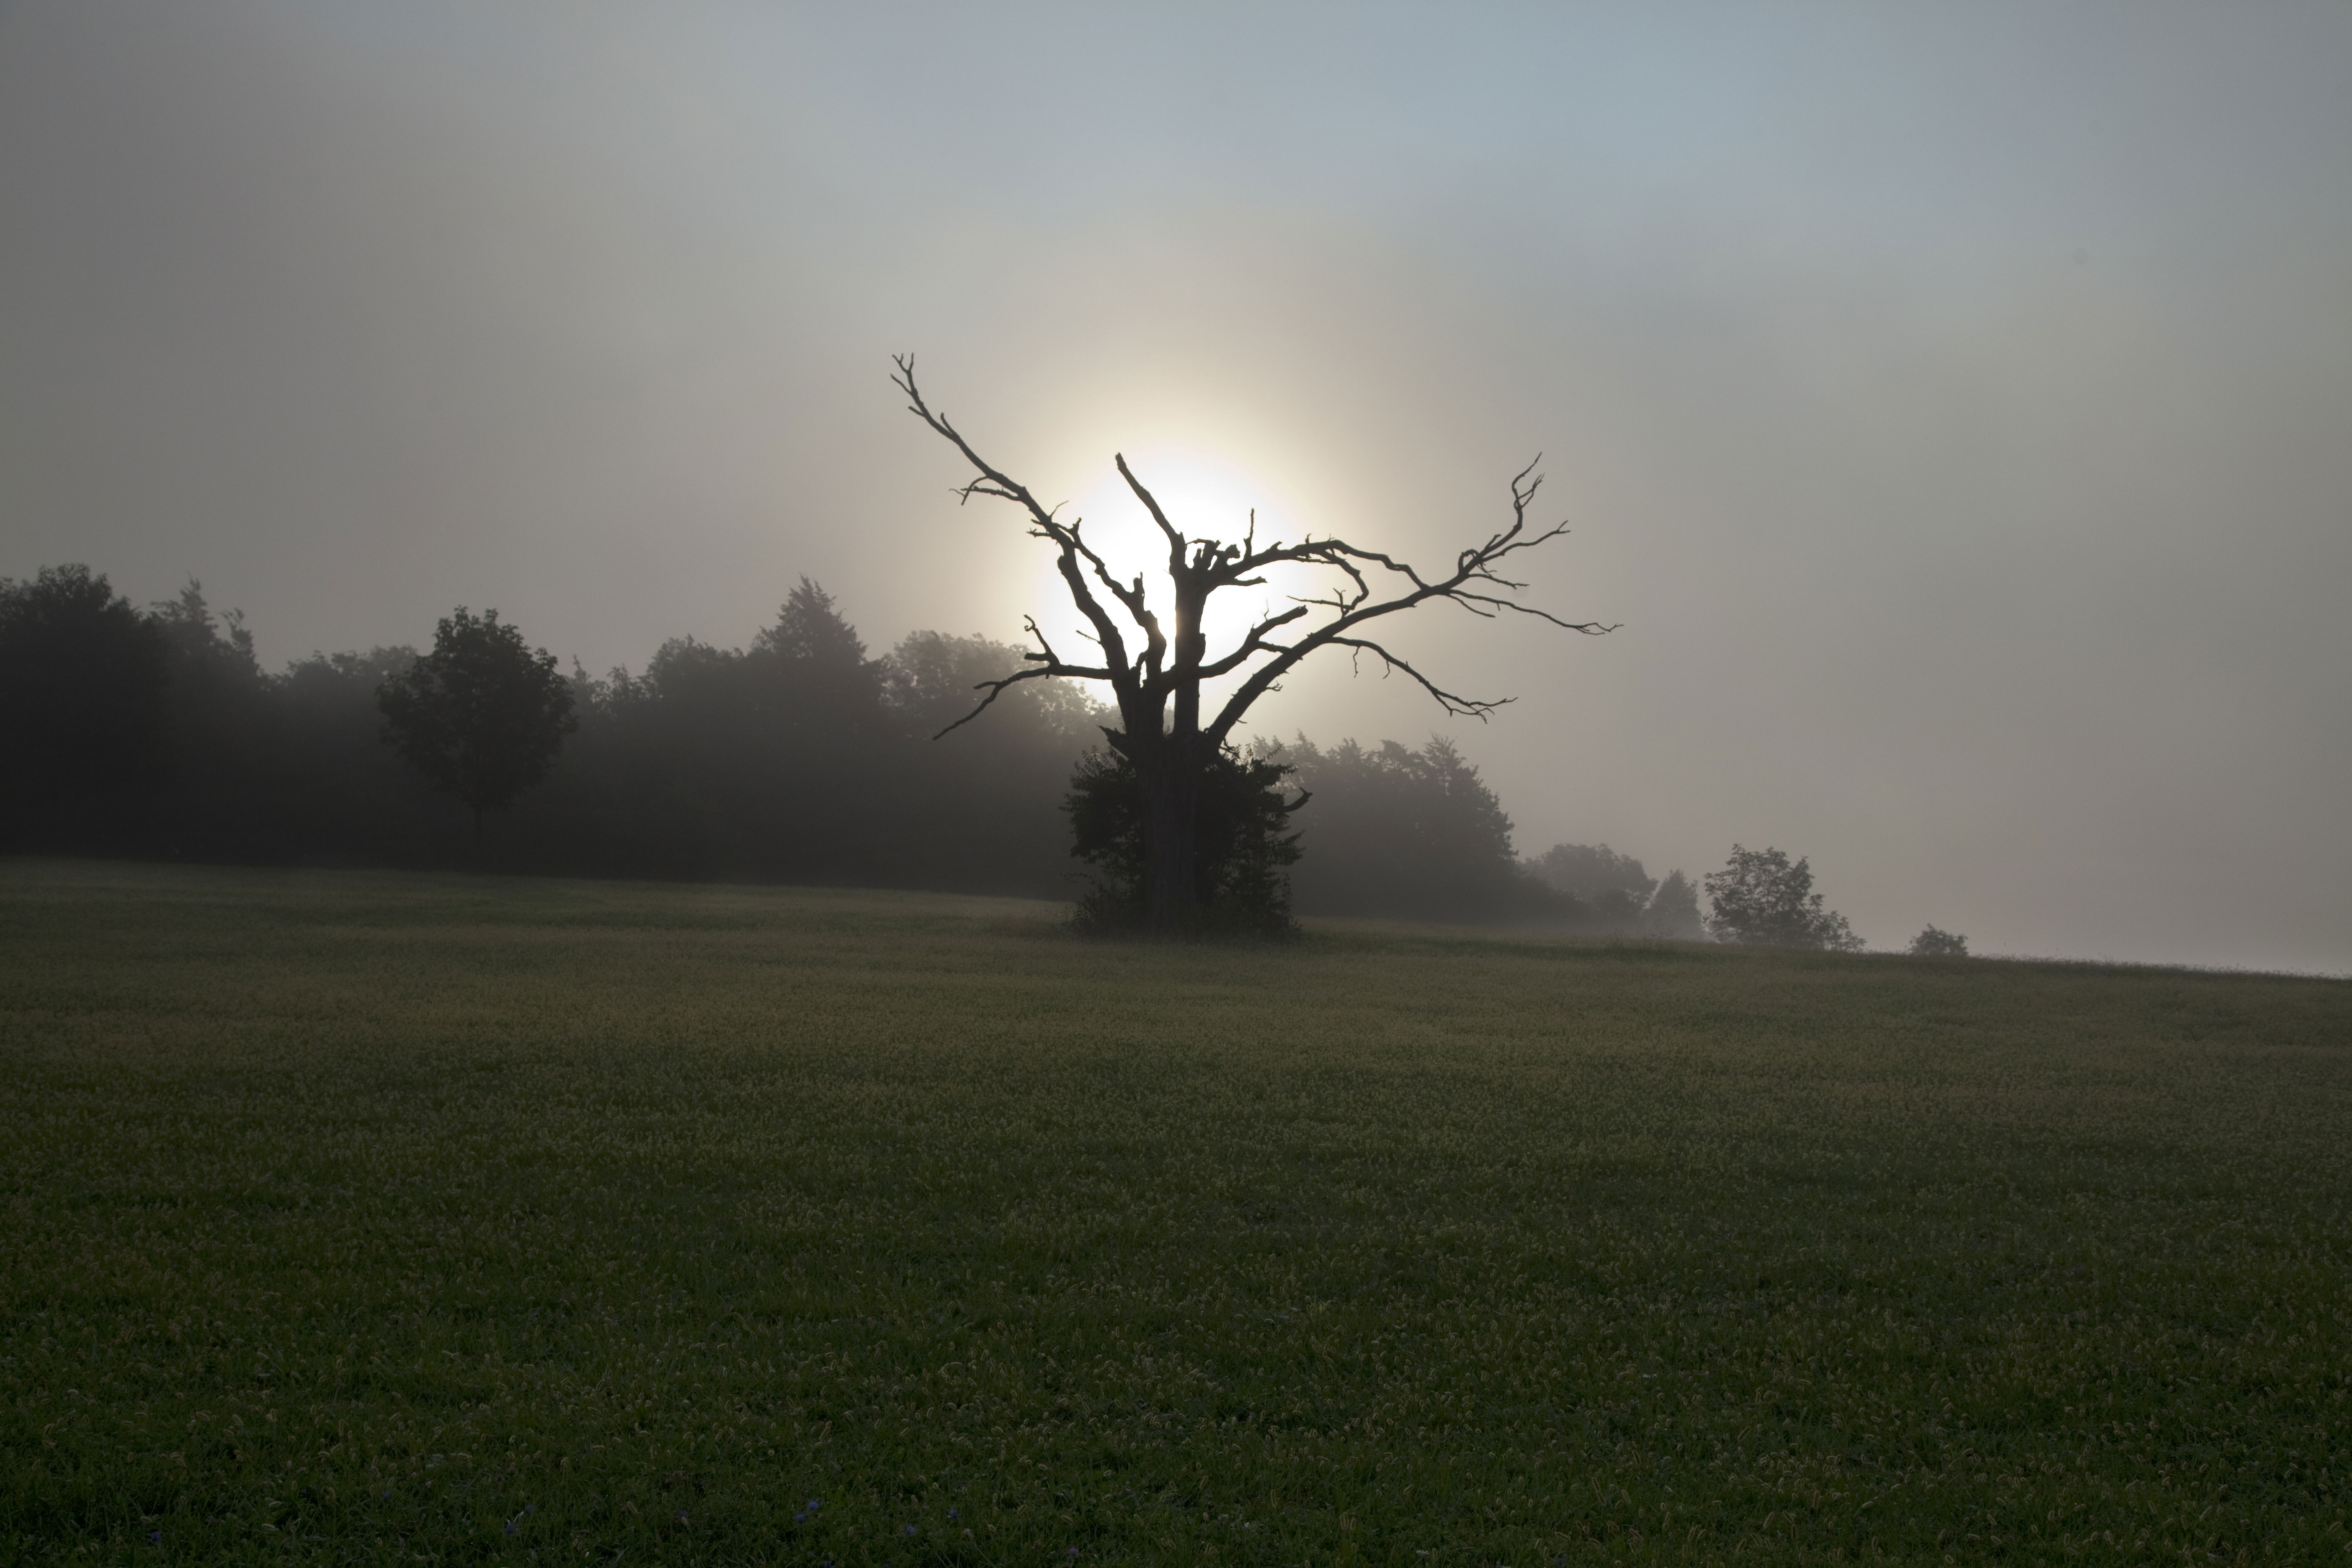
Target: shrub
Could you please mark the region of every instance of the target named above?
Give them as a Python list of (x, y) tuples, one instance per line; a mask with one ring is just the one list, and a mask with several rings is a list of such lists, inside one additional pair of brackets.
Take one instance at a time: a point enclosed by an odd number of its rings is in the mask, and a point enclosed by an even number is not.
[(1930, 924), (1914, 938), (1907, 950), (1909, 955), (1921, 957), (1964, 958), (1969, 956), (1967, 940), (1964, 935), (1945, 931)]

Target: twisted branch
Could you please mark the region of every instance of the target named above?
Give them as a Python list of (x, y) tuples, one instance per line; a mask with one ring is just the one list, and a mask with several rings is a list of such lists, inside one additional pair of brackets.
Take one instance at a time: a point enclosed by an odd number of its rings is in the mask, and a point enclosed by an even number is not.
[[(1243, 543), (1187, 540), (1119, 454), (1116, 468), (1166, 539), (1181, 636), (1170, 666), (1171, 641), (1148, 601), (1142, 577), (1122, 585), (1081, 534), (1082, 519), (1064, 523), (1020, 484), (983, 459), (945, 416), (930, 409), (917, 388), (912, 356), (899, 355), (893, 379), (917, 416), (965, 457), (976, 477), (955, 490), (961, 504), (976, 495), (1010, 501), (1026, 511), (1032, 534), (1055, 545), (1058, 569), (1104, 659), (1099, 666), (1069, 665), (1054, 651), (1032, 617), (1025, 627), (1039, 647), (1023, 656), (1034, 667), (974, 688), (987, 692), (978, 706), (941, 734), (970, 721), (1014, 684), (1045, 676), (1107, 680), (1114, 689), (1129, 741), (1162, 734), (1170, 696), (1198, 692), (1199, 682), (1235, 673), (1262, 658), (1199, 735), (1212, 745), (1223, 745), (1245, 711), (1304, 658), (1325, 647), (1379, 657), (1385, 674), (1401, 671), (1423, 688), (1449, 715), (1483, 720), (1512, 698), (1475, 699), (1450, 691), (1361, 630), (1368, 623), (1439, 600), (1487, 619), (1510, 610), (1588, 637), (1604, 635), (1616, 626), (1571, 621), (1513, 597), (1528, 585), (1496, 570), (1511, 555), (1539, 547), (1570, 531), (1565, 521), (1530, 533), (1528, 512), (1542, 481), (1532, 462), (1511, 479), (1512, 522), (1476, 545), (1459, 551), (1449, 573), (1429, 576), (1412, 564), (1334, 537), (1256, 545), (1255, 511)], [(1258, 620), (1232, 652), (1211, 662), (1201, 647), (1200, 615), (1211, 595), (1225, 588), (1263, 585), (1265, 569), (1278, 565), (1330, 568), (1347, 580), (1327, 595), (1293, 596), (1290, 608)], [(1088, 583), (1091, 574), (1144, 639), (1142, 651), (1130, 659), (1119, 625)], [(1270, 634), (1320, 609), (1330, 617), (1289, 642), (1274, 640)], [(1381, 598), (1373, 586), (1375, 572), (1390, 575), (1395, 591)], [(1186, 725), (1196, 697), (1185, 695), (1177, 711)]]

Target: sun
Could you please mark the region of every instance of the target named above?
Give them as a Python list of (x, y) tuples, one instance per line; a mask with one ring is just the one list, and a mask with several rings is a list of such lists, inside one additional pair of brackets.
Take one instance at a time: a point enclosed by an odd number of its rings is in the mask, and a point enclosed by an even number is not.
[[(1190, 540), (1213, 539), (1239, 545), (1251, 531), (1253, 512), (1257, 543), (1297, 540), (1306, 531), (1297, 511), (1283, 493), (1261, 476), (1220, 456), (1196, 447), (1163, 444), (1128, 451), (1129, 467), (1158, 500), (1168, 520)], [(1086, 539), (1121, 583), (1141, 574), (1150, 607), (1165, 618), (1171, 606), (1165, 540), (1109, 459), (1104, 461), (1061, 510), (1061, 517), (1084, 519)], [(1263, 586), (1223, 589), (1210, 598), (1202, 627), (1212, 662), (1232, 651), (1264, 616), (1289, 606), (1293, 595), (1309, 592), (1309, 574), (1285, 564), (1266, 570)], [(1095, 655), (1051, 555), (1046, 555), (1035, 574), (1031, 602), (1041, 606), (1037, 621), (1066, 659), (1083, 664)]]

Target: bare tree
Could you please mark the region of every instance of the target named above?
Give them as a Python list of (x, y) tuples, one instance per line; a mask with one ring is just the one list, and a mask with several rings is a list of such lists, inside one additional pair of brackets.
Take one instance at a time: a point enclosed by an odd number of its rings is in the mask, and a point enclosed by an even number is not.
[[(1251, 706), (1307, 657), (1328, 647), (1370, 655), (1416, 682), (1450, 715), (1484, 720), (1510, 698), (1472, 699), (1447, 689), (1365, 632), (1371, 623), (1433, 601), (1449, 602), (1486, 618), (1515, 611), (1587, 636), (1604, 634), (1615, 626), (1567, 621), (1514, 598), (1526, 585), (1497, 570), (1508, 558), (1565, 534), (1566, 523), (1530, 532), (1527, 513), (1541, 482), (1532, 463), (1511, 479), (1512, 523), (1457, 554), (1449, 571), (1434, 574), (1335, 537), (1256, 544), (1254, 510), (1245, 540), (1237, 544), (1181, 532), (1119, 454), (1118, 470), (1167, 542), (1166, 619), (1152, 607), (1143, 576), (1121, 584), (1082, 534), (1083, 519), (1063, 521), (1021, 484), (984, 459), (942, 413), (932, 411), (918, 388), (912, 357), (900, 355), (893, 379), (916, 416), (961, 454), (977, 476), (956, 492), (964, 502), (976, 495), (1007, 500), (1025, 511), (1031, 534), (1056, 549), (1058, 572), (1097, 652), (1092, 662), (1064, 658), (1031, 617), (1025, 625), (1036, 646), (1023, 654), (1028, 667), (978, 686), (982, 700), (949, 731), (976, 717), (1009, 688), (1034, 679), (1060, 678), (1107, 681), (1115, 693), (1121, 728), (1104, 731), (1111, 746), (1133, 763), (1143, 796), (1145, 832), (1144, 917), (1148, 929), (1162, 933), (1183, 930), (1194, 914), (1197, 809), (1203, 773)], [(1298, 597), (1254, 624), (1233, 649), (1212, 658), (1202, 629), (1206, 605), (1216, 592), (1265, 585), (1265, 570), (1282, 565), (1326, 569), (1328, 591)], [(1202, 684), (1233, 676), (1241, 681), (1213, 714), (1202, 716)]]

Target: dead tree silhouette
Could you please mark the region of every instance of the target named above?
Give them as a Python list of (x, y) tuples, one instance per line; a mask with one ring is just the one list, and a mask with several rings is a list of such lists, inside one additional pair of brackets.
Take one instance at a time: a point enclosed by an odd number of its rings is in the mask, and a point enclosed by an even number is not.
[[(979, 495), (1010, 502), (1024, 510), (1032, 535), (1054, 545), (1059, 574), (1100, 656), (1094, 663), (1065, 659), (1030, 616), (1028, 668), (975, 688), (985, 695), (941, 735), (977, 717), (1007, 689), (1029, 679), (1057, 678), (1107, 681), (1115, 693), (1121, 728), (1104, 731), (1110, 746), (1132, 763), (1141, 792), (1145, 830), (1143, 924), (1154, 935), (1181, 934), (1194, 920), (1197, 809), (1202, 775), (1250, 708), (1305, 658), (1328, 647), (1370, 655), (1419, 684), (1448, 714), (1483, 720), (1512, 698), (1475, 699), (1448, 690), (1364, 631), (1370, 624), (1432, 602), (1448, 602), (1489, 619), (1514, 611), (1583, 635), (1603, 635), (1616, 626), (1567, 621), (1513, 597), (1527, 586), (1496, 570), (1508, 558), (1566, 534), (1566, 522), (1530, 533), (1527, 513), (1541, 482), (1532, 462), (1511, 479), (1511, 524), (1458, 552), (1450, 569), (1438, 574), (1333, 536), (1257, 545), (1253, 510), (1248, 535), (1239, 543), (1186, 536), (1119, 454), (1117, 469), (1165, 538), (1168, 618), (1150, 607), (1143, 576), (1121, 584), (1083, 534), (1083, 518), (1064, 521), (1025, 487), (983, 458), (943, 413), (933, 411), (918, 388), (912, 356), (898, 355), (893, 382), (909, 401), (909, 411), (960, 452), (977, 476), (956, 491), (961, 502)], [(1281, 564), (1330, 571), (1329, 593), (1301, 596), (1255, 623), (1232, 650), (1212, 658), (1202, 628), (1208, 601), (1219, 591), (1264, 585), (1263, 571)], [(1202, 719), (1202, 684), (1236, 674), (1242, 681), (1214, 713)]]

